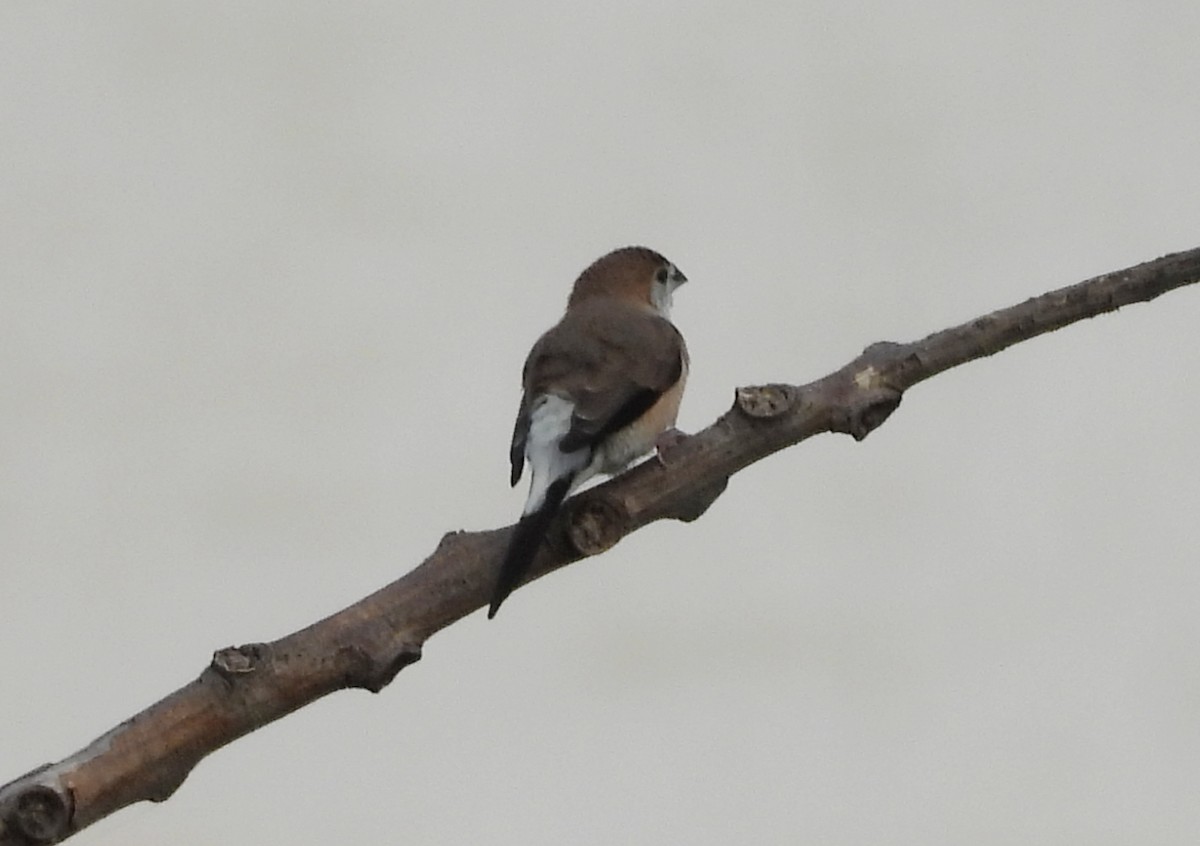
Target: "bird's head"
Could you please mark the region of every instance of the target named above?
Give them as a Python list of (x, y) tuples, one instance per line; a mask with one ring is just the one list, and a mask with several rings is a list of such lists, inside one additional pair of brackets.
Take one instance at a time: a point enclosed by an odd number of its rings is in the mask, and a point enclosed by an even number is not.
[(568, 303), (568, 308), (594, 297), (613, 297), (653, 311), (669, 319), (673, 291), (688, 279), (675, 265), (658, 253), (645, 247), (626, 247), (612, 251), (594, 262), (577, 279)]

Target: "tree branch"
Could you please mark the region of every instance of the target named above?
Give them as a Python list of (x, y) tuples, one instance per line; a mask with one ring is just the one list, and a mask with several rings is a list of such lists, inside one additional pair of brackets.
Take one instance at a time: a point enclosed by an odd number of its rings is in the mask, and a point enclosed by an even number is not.
[[(487, 603), (495, 571), (512, 529), (447, 534), (428, 558), (405, 576), (340, 612), (274, 642), (220, 649), (198, 678), (118, 726), (68, 758), (33, 771), (0, 788), (0, 846), (54, 843), (133, 802), (167, 800), (204, 755), (335, 690), (353, 687), (379, 692), (404, 667), (420, 658), (422, 645), (430, 636)], [(1021, 341), (1200, 280), (1199, 247), (1036, 297), (908, 344), (876, 343), (839, 370), (805, 386), (775, 384), (737, 389), (734, 406), (707, 428), (668, 451), (665, 462), (649, 461), (570, 500), (533, 567), (532, 579), (609, 548), (624, 536), (658, 519), (696, 520), (724, 489), (729, 476), (757, 460), (821, 432), (844, 432), (861, 441), (891, 414), (908, 388), (947, 369), (992, 354)]]

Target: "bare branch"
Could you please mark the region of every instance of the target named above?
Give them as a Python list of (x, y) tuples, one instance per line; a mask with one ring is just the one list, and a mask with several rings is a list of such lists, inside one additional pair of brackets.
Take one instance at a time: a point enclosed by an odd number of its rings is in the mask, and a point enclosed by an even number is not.
[[(352, 687), (381, 691), (404, 666), (419, 659), (425, 639), (488, 602), (495, 570), (512, 527), (492, 531), (449, 533), (426, 560), (400, 579), (338, 613), (277, 641), (221, 649), (199, 677), (62, 761), (44, 766), (0, 788), (0, 846), (55, 843), (132, 802), (167, 800), (204, 755), (335, 690)], [(738, 389), (733, 407), (708, 427), (669, 451), (665, 461), (650, 461), (569, 501), (533, 568), (532, 579), (609, 548), (624, 536), (657, 519), (696, 520), (724, 489), (729, 476), (750, 464), (820, 432), (845, 432), (860, 440), (889, 417), (906, 389), (951, 367), (992, 354), (1018, 342), (1200, 280), (1199, 247), (1054, 291), (907, 344), (877, 343), (837, 372), (804, 386), (776, 384)]]

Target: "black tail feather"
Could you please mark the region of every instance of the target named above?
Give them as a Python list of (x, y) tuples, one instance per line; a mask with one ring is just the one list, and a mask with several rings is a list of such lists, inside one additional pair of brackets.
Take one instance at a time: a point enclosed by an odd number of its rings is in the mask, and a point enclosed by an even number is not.
[(503, 602), (520, 583), (528, 571), (554, 518), (560, 509), (570, 487), (571, 478), (563, 478), (555, 481), (548, 487), (541, 507), (535, 511), (522, 516), (514, 529), (500, 569), (487, 616), (492, 619)]

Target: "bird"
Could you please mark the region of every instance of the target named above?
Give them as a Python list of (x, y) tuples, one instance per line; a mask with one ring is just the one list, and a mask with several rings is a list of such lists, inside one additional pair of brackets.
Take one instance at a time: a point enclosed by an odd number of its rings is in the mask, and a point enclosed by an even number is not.
[(530, 486), (523, 512), (513, 531), (496, 578), (487, 617), (492, 620), (502, 603), (524, 578), (565, 498), (595, 474), (614, 474), (679, 434), (674, 427), (690, 363), (684, 339), (669, 317), (674, 293), (688, 278), (657, 251), (635, 245), (611, 251), (588, 266), (575, 281), (562, 318), (535, 342), (522, 368), (522, 394), (511, 441), (511, 486), (520, 482), (526, 461), (530, 467)]

